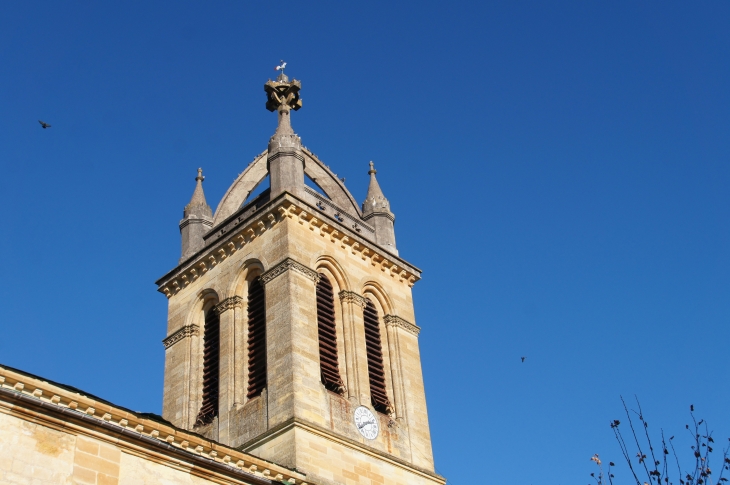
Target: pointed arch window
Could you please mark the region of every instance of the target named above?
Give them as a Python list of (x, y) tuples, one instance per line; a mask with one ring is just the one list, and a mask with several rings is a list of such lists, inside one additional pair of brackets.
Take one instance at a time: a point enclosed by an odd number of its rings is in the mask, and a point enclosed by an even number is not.
[(266, 333), (265, 291), (260, 279), (256, 278), (250, 282), (248, 290), (248, 377), (247, 399), (259, 396), (267, 384)]
[(366, 304), (364, 308), (364, 320), (367, 356), (370, 390), (372, 405), (377, 411), (388, 414), (392, 412), (393, 410), (387, 395), (382, 349), (382, 344), (380, 334), (379, 317), (377, 309), (370, 299), (366, 299)]
[(336, 331), (334, 294), (332, 285), (326, 275), (320, 274), (320, 279), (316, 287), (317, 315), (321, 379), (326, 388), (337, 393), (344, 393), (344, 387), (339, 370)]
[(220, 321), (219, 316), (215, 311), (215, 307), (212, 307), (205, 312), (205, 319), (203, 340), (204, 344), (203, 359), (203, 377), (202, 400), (201, 408), (197, 417), (195, 426), (210, 424), (218, 415), (219, 389), (219, 356), (220, 342), (219, 335)]

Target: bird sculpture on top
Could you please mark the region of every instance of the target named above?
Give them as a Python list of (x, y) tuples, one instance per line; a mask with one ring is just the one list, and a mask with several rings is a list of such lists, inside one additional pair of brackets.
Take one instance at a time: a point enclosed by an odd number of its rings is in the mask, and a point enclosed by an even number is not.
[(277, 71), (281, 71), (283, 75), (283, 73), (287, 63), (282, 60), (281, 59), (281, 64), (275, 67), (276, 72)]

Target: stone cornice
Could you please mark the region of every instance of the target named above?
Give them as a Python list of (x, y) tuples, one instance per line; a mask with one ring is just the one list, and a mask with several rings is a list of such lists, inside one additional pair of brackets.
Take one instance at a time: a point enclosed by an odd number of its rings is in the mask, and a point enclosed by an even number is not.
[[(328, 199), (309, 187), (305, 186), (304, 189), (306, 193), (316, 199), (316, 204), (319, 211), (327, 213), (328, 208), (332, 213), (334, 218), (344, 225), (350, 227), (370, 241), (374, 242), (375, 238), (375, 228), (366, 223), (364, 218), (354, 216), (338, 206)], [(364, 229), (365, 234), (362, 233)]]
[(355, 231), (342, 226), (339, 222), (332, 225), (327, 221), (331, 218), (326, 214), (321, 214), (318, 210), (310, 208), (308, 204), (302, 201), (301, 206), (293, 204), (287, 207), (286, 215), (313, 230), (317, 229), (319, 235), (349, 252), (353, 255), (358, 256), (363, 260), (369, 260), (372, 266), (378, 267), (386, 274), (411, 287), (420, 279), (420, 271), (397, 256), (393, 255), (386, 250), (362, 237)]
[(353, 303), (363, 308), (365, 307), (367, 302), (364, 297), (352, 291), (347, 290), (343, 290), (339, 292), (339, 296), (340, 300), (344, 303)]
[(21, 419), (37, 422), (46, 426), (69, 433), (90, 436), (120, 447), (125, 451), (171, 467), (185, 469), (194, 467), (202, 476), (219, 482), (221, 473), (227, 477), (229, 483), (267, 484), (272, 485), (284, 481), (304, 485), (308, 482), (305, 475), (221, 444), (175, 426), (161, 419), (150, 419), (132, 411), (91, 396), (85, 395), (77, 389), (71, 390), (38, 377), (0, 366), (0, 413), (11, 414)]
[(239, 296), (235, 295), (224, 300), (214, 307), (214, 310), (217, 315), (219, 315), (231, 309), (238, 308), (242, 307), (243, 302), (243, 298)]
[(384, 323), (388, 326), (394, 326), (402, 328), (407, 331), (417, 336), (421, 332), (421, 328), (405, 320), (400, 317), (393, 315), (384, 315)]
[(169, 336), (162, 341), (165, 349), (167, 349), (176, 343), (190, 336), (195, 336), (199, 335), (199, 326), (194, 324), (193, 324), (182, 327)]
[(291, 258), (287, 258), (282, 261), (261, 275), (260, 278), (261, 282), (265, 285), (277, 277), (289, 270), (293, 270), (302, 274), (316, 283), (319, 281), (320, 277), (317, 272), (298, 262)]
[(385, 274), (411, 287), (420, 279), (420, 270), (368, 240), (316, 208), (288, 193), (284, 193), (264, 205), (252, 214), (236, 213), (214, 228), (207, 239), (206, 246), (157, 281), (158, 290), (170, 298), (215, 266), (268, 230), (287, 219), (298, 222), (348, 252), (354, 257), (358, 257), (378, 268)]

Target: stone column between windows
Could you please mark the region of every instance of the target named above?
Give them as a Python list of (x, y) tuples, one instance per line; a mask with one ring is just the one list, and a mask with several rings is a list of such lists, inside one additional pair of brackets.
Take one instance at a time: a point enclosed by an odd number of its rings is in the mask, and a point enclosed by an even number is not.
[(194, 425), (202, 403), (203, 361), (203, 341), (204, 321), (197, 334), (191, 337), (188, 346), (189, 364), (185, 381), (187, 386), (186, 393), (188, 397), (185, 404), (186, 421), (188, 429), (192, 429)]
[(400, 351), (399, 330), (387, 319), (392, 315), (386, 315), (384, 319), (386, 328), (389, 353), (391, 376), (392, 385), (394, 392), (394, 404), (396, 421), (407, 423), (405, 408), (405, 394), (403, 386), (402, 360)]
[(192, 429), (198, 414), (198, 406), (200, 406), (200, 389), (202, 385), (202, 378), (199, 371), (201, 366), (200, 357), (201, 352), (199, 350), (202, 345), (202, 341), (201, 330), (198, 330), (194, 335), (187, 339), (185, 343), (187, 356), (186, 361), (184, 382), (185, 387), (184, 396), (188, 396), (183, 407), (183, 421), (189, 429)]
[[(368, 369), (367, 348), (365, 336), (364, 316), (363, 311), (366, 305), (366, 301), (364, 297), (354, 292), (345, 290), (339, 293), (343, 306), (343, 315), (349, 312), (350, 324), (346, 326), (350, 329), (350, 336), (345, 340), (349, 342), (351, 347), (350, 352), (347, 352), (352, 360), (353, 376), (352, 380), (356, 386), (351, 395), (358, 404), (372, 407), (370, 389), (370, 385)], [(348, 311), (344, 311), (346, 307)]]
[(346, 368), (345, 371), (345, 382), (348, 400), (356, 404), (359, 403), (360, 388), (359, 375), (357, 364), (357, 347), (356, 328), (358, 325), (364, 327), (363, 318), (364, 298), (355, 293), (347, 290), (343, 290), (338, 293), (341, 302), (343, 336)]
[(248, 336), (247, 319), (247, 304), (246, 300), (242, 300), (242, 304), (234, 308), (234, 389), (234, 407), (239, 407), (245, 404), (248, 380), (248, 363), (247, 340)]
[(243, 299), (239, 296), (234, 296), (224, 300), (215, 307), (215, 311), (219, 316), (220, 353), (219, 358), (219, 385), (218, 408), (218, 440), (224, 444), (230, 442), (230, 417), (233, 406), (235, 394), (234, 378), (235, 374), (235, 308), (240, 307)]
[(266, 302), (267, 396), (268, 428), (274, 427), (293, 417), (295, 417), (321, 425), (325, 425), (320, 400), (310, 391), (317, 388), (321, 380), (318, 353), (318, 339), (316, 307), (316, 286), (319, 276), (316, 272), (289, 257), (260, 276), (265, 288)]

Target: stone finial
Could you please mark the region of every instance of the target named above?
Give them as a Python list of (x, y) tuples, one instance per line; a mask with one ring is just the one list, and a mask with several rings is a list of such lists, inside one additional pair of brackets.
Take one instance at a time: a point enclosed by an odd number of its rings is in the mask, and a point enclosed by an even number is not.
[(366, 216), (376, 212), (386, 212), (390, 213), (390, 207), (389, 202), (385, 197), (375, 176), (377, 172), (374, 168), (374, 163), (370, 161), (370, 169), (368, 173), (370, 176), (370, 181), (366, 198), (362, 206), (363, 212), (363, 216)]
[(212, 216), (212, 211), (205, 198), (202, 183), (205, 178), (202, 174), (202, 167), (197, 169), (198, 174), (195, 179), (196, 181), (196, 186), (190, 201), (188, 205), (185, 206), (184, 213), (184, 218), (190, 215), (207, 216)]
[(267, 162), (270, 179), (270, 195), (272, 199), (284, 191), (301, 197), (304, 193), (304, 157), (301, 151), (301, 140), (292, 129), (290, 118), (290, 112), (300, 109), (303, 103), (298, 94), (301, 88), (301, 82), (297, 80), (291, 80), (283, 73), (284, 61), (278, 70), (282, 71), (275, 81), (268, 80), (264, 86), (267, 97), (266, 108), (270, 111), (278, 111), (278, 123), (276, 131), (269, 141)]
[(180, 262), (193, 254), (204, 245), (203, 235), (212, 227), (212, 211), (205, 198), (202, 183), (205, 178), (202, 174), (202, 168), (198, 168), (196, 179), (196, 186), (190, 201), (184, 208), (184, 215), (179, 227), (180, 227), (182, 242), (182, 253)]
[(398, 255), (395, 243), (394, 224), (395, 217), (391, 211), (389, 202), (383, 193), (376, 178), (376, 172), (374, 164), (371, 160), (369, 173), (370, 177), (370, 181), (366, 198), (362, 206), (364, 220), (369, 222), (374, 226), (375, 230), (376, 242), (384, 248), (393, 254)]
[(273, 138), (291, 138), (293, 139), (284, 141), (285, 145), (290, 145), (286, 141), (297, 143), (298, 139), (291, 126), (290, 115), (291, 110), (298, 111), (302, 106), (302, 100), (300, 99), (299, 92), (301, 88), (301, 82), (297, 80), (288, 81), (289, 79), (282, 71), (275, 82), (270, 80), (264, 85), (267, 96), (266, 108), (270, 111), (278, 111), (278, 124), (276, 132)]
[(290, 82), (288, 77), (282, 72), (274, 82), (270, 80), (265, 83), (264, 88), (267, 94), (266, 108), (270, 111), (277, 111), (280, 107), (285, 106), (296, 111), (302, 107), (302, 101), (299, 96), (299, 92), (301, 88), (301, 82), (295, 79)]

